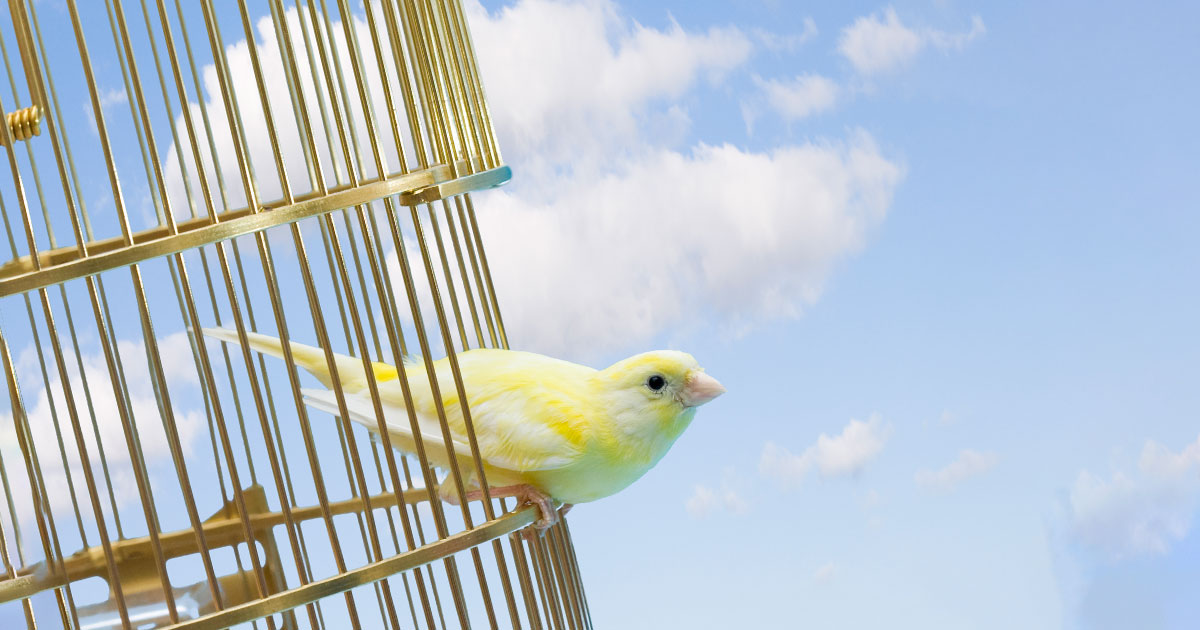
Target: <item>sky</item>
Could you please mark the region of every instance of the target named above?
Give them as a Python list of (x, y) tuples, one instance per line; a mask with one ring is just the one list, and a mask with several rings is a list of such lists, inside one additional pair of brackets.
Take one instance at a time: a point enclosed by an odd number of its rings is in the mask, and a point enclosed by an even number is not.
[[(569, 516), (593, 619), (598, 627), (1031, 628), (1191, 628), (1200, 620), (1200, 531), (1200, 291), (1199, 122), (1200, 10), (1182, 3), (1131, 8), (1115, 3), (963, 3), (644, 2), (522, 0), (465, 4), (501, 149), (515, 176), (506, 186), (474, 197), (511, 345), (601, 367), (639, 351), (663, 347), (690, 351), (729, 391), (707, 406), (656, 469), (618, 495), (576, 508)], [(184, 441), (205, 422), (195, 373), (184, 362), (167, 364)], [(120, 68), (99, 62), (106, 119), (121, 134)], [(165, 356), (190, 355), (177, 313), (155, 321)], [(96, 213), (111, 205), (102, 159), (80, 166)], [(147, 371), (137, 325), (117, 319), (130, 374)], [(107, 371), (97, 343), (84, 335), (84, 371), (101, 382)], [(169, 464), (164, 437), (150, 427), (144, 444), (151, 469)], [(10, 299), (0, 312), (6, 334), (20, 338), (25, 307)], [(25, 404), (46, 432), (50, 396), (27, 386)], [(152, 388), (132, 384), (134, 415), (157, 416)], [(134, 495), (127, 454), (113, 452), (119, 494)], [(33, 345), (13, 342), (19, 372), (36, 382)], [(127, 200), (136, 221), (155, 221), (148, 188)], [(184, 199), (179, 160), (172, 154), (163, 165), (175, 200)], [(117, 314), (132, 308), (125, 279), (109, 281)], [(94, 114), (80, 94), (66, 94), (82, 102), (78, 134), (97, 133)], [(133, 151), (118, 156), (128, 189), (142, 165)], [(227, 30), (230, 56), (245, 61), (245, 45)], [(165, 264), (147, 263), (146, 277), (169, 282)], [(115, 418), (115, 400), (99, 392), (100, 416)], [(336, 440), (331, 422), (314, 422), (319, 439)], [(261, 125), (250, 125), (256, 150), (266, 152)]]
[[(604, 363), (643, 348), (665, 346), (691, 351), (730, 391), (705, 409), (658, 467), (624, 493), (575, 510), (570, 516), (595, 622), (614, 627), (1186, 628), (1200, 621), (1200, 537), (1194, 524), (1200, 495), (1200, 247), (1200, 196), (1194, 183), (1200, 155), (1197, 14), (1184, 4), (1040, 3), (544, 2), (490, 3), (473, 15), (473, 28), (512, 183), (478, 201), (514, 345)], [(553, 235), (557, 245), (522, 251), (508, 240), (518, 233)]]

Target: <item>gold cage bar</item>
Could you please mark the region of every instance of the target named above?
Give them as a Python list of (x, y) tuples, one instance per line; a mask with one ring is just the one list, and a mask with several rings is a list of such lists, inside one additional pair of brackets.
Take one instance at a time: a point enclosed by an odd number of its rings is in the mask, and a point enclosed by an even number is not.
[[(440, 485), (462, 494), (469, 478), (486, 480), (474, 438), (470, 461), (454, 458), (440, 481), (422, 444), (414, 455), (393, 450), (386, 431), (375, 433), (306, 407), (300, 390), (311, 381), (294, 366), (196, 334), (206, 326), (260, 332), (361, 358), (365, 369), (415, 356), (426, 362), (472, 348), (509, 346), (471, 193), (500, 185), (512, 177), (499, 152), (463, 7), (459, 0), (297, 1), (67, 0), (62, 12), (28, 0), (8, 0), (10, 20), (0, 26), (4, 79), (0, 84), (0, 153), (9, 165), (0, 182), (0, 208), (9, 251), (0, 258), (0, 351), (7, 401), (0, 416), (0, 627), (53, 628), (469, 628), (591, 628), (591, 621), (566, 520), (539, 536), (517, 535), (538, 517), (535, 509), (504, 498), (443, 505), (433, 488)], [(375, 409), (383, 428), (379, 393), (371, 386)]]

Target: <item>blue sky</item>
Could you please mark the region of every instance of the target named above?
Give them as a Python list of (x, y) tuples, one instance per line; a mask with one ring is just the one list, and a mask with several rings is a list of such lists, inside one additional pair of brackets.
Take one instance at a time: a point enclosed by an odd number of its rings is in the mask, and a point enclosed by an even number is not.
[[(693, 41), (701, 66), (684, 88), (619, 103), (638, 119), (636, 137), (608, 153), (629, 164), (656, 150), (694, 156), (702, 144), (769, 156), (788, 147), (842, 148), (864, 134), (900, 176), (853, 181), (887, 197), (877, 208), (837, 207), (865, 223), (854, 242), (807, 260), (778, 255), (772, 263), (813, 281), (783, 288), (794, 309), (730, 309), (724, 287), (686, 281), (686, 313), (647, 321), (654, 332), (626, 331), (627, 337), (690, 350), (731, 392), (705, 409), (659, 468), (621, 494), (571, 514), (596, 622), (621, 627), (1079, 627), (1192, 627), (1200, 616), (1193, 594), (1200, 581), (1194, 520), (1200, 489), (1200, 352), (1198, 280), (1200, 125), (1192, 113), (1200, 95), (1192, 71), (1200, 60), (1194, 7), (1158, 5), (1135, 10), (1114, 4), (848, 3), (820, 6), (778, 2), (602, 4), (613, 58), (635, 53), (639, 28), (675, 37), (742, 36), (749, 47), (737, 63)], [(775, 195), (732, 179), (733, 201), (695, 208), (697, 221), (766, 204), (771, 216), (810, 211), (803, 196)], [(633, 346), (599, 332), (567, 351), (616, 359)], [(702, 247), (725, 247), (721, 239), (653, 223), (659, 208), (640, 208), (660, 239), (695, 238)], [(778, 288), (772, 273), (733, 261), (742, 282), (760, 291)], [(539, 3), (488, 5), (500, 21), (552, 9)], [(517, 176), (506, 195), (534, 197), (511, 142), (503, 145)], [(496, 108), (521, 97), (495, 85), (509, 76), (498, 71), (487, 84)], [(604, 164), (600, 172), (642, 190), (620, 165)], [(786, 104), (772, 106), (770, 85), (795, 88)], [(763, 461), (767, 442), (793, 457)], [(639, 261), (655, 269), (655, 251), (648, 247)], [(663, 178), (661, 186), (685, 189), (690, 183)], [(739, 257), (756, 252), (730, 241)], [(579, 148), (597, 139), (581, 131)], [(603, 212), (609, 198), (585, 208)]]
[[(1195, 520), (1200, 501), (1200, 248), (1200, 126), (1193, 112), (1200, 101), (1200, 11), (1188, 5), (960, 3), (635, 2), (524, 0), (467, 5), (501, 147), (515, 179), (475, 200), (512, 345), (600, 366), (653, 346), (689, 350), (730, 392), (706, 407), (658, 468), (619, 495), (577, 508), (570, 517), (594, 621), (600, 627), (1035, 628), (1185, 628), (1200, 620), (1200, 539)], [(2, 312), (34, 418), (48, 416), (22, 306), (10, 298)], [(133, 138), (118, 66), (102, 60), (97, 64), (108, 122), (118, 137)], [(196, 432), (203, 421), (197, 381), (184, 360), (170, 371), (181, 428)], [(135, 223), (154, 221), (139, 155), (117, 155)], [(78, 143), (85, 197), (97, 215), (112, 211), (102, 159), (86, 160), (87, 141)], [(155, 311), (160, 345), (170, 357), (190, 354), (173, 303)], [(145, 372), (135, 319), (115, 323), (131, 373)], [(118, 317), (131, 304), (127, 273), (106, 278)], [(134, 383), (134, 414), (156, 418), (152, 391)], [(94, 336), (81, 340), (89, 372), (105, 373)], [(151, 465), (166, 466), (161, 440), (148, 430)], [(89, 140), (90, 107), (66, 125)], [(237, 43), (237, 16), (221, 15), (227, 45)], [(168, 278), (162, 261), (142, 266), (151, 283)], [(333, 422), (313, 421), (319, 440), (336, 440)], [(177, 163), (166, 162), (174, 200), (181, 194)], [(296, 276), (279, 231), (284, 282)], [(59, 73), (65, 101), (85, 101)], [(67, 292), (86, 309), (86, 289), (77, 282)], [(346, 495), (349, 481), (333, 475), (332, 494)], [(173, 515), (169, 488), (159, 510)], [(166, 115), (154, 127), (169, 138)]]

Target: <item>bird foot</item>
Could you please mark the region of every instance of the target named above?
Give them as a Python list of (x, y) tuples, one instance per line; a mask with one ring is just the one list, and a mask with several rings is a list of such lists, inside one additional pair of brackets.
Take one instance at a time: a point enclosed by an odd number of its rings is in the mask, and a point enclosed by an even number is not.
[(512, 492), (504, 496), (513, 496), (522, 504), (526, 503), (538, 506), (540, 517), (531, 525), (535, 530), (542, 531), (551, 527), (559, 521), (560, 515), (554, 500), (549, 495), (530, 485), (522, 484), (495, 489)]
[(557, 516), (551, 524), (543, 526), (539, 524), (546, 520), (544, 516), (533, 524), (520, 530), (510, 533), (514, 540), (523, 540), (532, 545), (536, 543), (538, 539), (544, 536), (546, 530), (551, 526), (561, 520), (573, 506), (573, 504), (563, 504), (554, 512)]
[[(560, 516), (570, 509), (570, 504), (564, 505), (561, 511), (556, 508), (555, 501), (547, 494), (529, 484), (517, 484), (509, 486), (494, 487), (489, 489), (489, 494), (493, 498), (515, 497), (521, 504), (528, 503), (538, 506), (540, 518), (531, 526), (539, 532), (553, 526), (560, 520)], [(459, 505), (459, 498), (454, 489), (439, 487), (439, 495), (441, 499), (454, 505)], [(467, 491), (464, 499), (468, 502), (483, 499), (484, 495), (481, 489)]]

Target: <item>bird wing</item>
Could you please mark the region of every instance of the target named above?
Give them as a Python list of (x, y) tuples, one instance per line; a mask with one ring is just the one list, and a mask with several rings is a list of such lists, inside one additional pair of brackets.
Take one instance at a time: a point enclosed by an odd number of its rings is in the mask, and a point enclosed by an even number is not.
[[(378, 433), (378, 424), (372, 399), (368, 393), (344, 394), (349, 419), (366, 427), (373, 432)], [(385, 425), (393, 442), (401, 441), (398, 447), (410, 452), (415, 452), (415, 447), (411, 448), (404, 446), (413, 442), (413, 433), (402, 409), (397, 410), (388, 405), (383, 405)], [(341, 415), (335, 391), (329, 390), (305, 389), (301, 390), (306, 405), (335, 416)], [(420, 436), (425, 448), (434, 448), (445, 449), (446, 444), (439, 432), (431, 432), (422, 422)], [(470, 456), (469, 445), (452, 439), (451, 444), (456, 452), (462, 455)]]
[[(590, 368), (532, 353), (478, 348), (457, 355), (470, 414), (481, 458), (491, 466), (518, 472), (547, 470), (565, 467), (577, 459), (587, 438), (587, 418), (593, 414), (585, 387)], [(421, 439), (428, 455), (435, 465), (446, 466), (450, 449), (460, 458), (471, 458), (466, 419), (448, 360), (434, 361), (440, 399), (435, 399), (424, 365), (418, 361), (406, 362), (405, 370)], [(380, 363), (372, 363), (372, 372), (380, 393), (385, 423), (393, 446), (409, 453), (418, 451), (396, 368)], [(377, 433), (378, 424), (361, 359), (333, 354), (350, 419)], [(327, 388), (333, 385), (323, 349), (291, 342), (292, 361), (318, 378)], [(334, 415), (342, 415), (333, 390), (303, 389), (305, 404)], [(285, 355), (279, 338), (247, 332), (247, 343), (255, 350), (281, 358)], [(204, 329), (205, 334), (237, 345), (241, 341), (235, 331), (224, 329)], [(440, 427), (438, 405), (444, 410), (451, 439), (448, 448)]]
[[(560, 468), (569, 464), (578, 456), (580, 449), (547, 424), (528, 419), (538, 411), (527, 400), (527, 392), (512, 391), (505, 395), (501, 393), (477, 395), (470, 406), (472, 420), (481, 459), (490, 466), (520, 472)], [(418, 380), (413, 383), (414, 404), (422, 445), (428, 459), (438, 466), (446, 469), (449, 457), (435, 408), (421, 404), (420, 385)], [(418, 452), (411, 422), (403, 405), (395, 405), (382, 391), (384, 420), (392, 446), (411, 453)], [(450, 446), (461, 465), (470, 465), (472, 456), (463, 413), (457, 397), (451, 394), (446, 402), (445, 412), (451, 438)], [(373, 402), (368, 392), (343, 394), (349, 419), (377, 434), (379, 426)], [(335, 392), (331, 390), (303, 389), (304, 402), (311, 407), (338, 416), (342, 416)]]
[[(588, 437), (586, 420), (590, 410), (585, 389), (586, 377), (592, 369), (535, 354), (503, 350), (476, 349), (457, 355), (471, 421), (481, 456), (491, 466), (516, 471), (538, 471), (565, 467), (579, 458)], [(448, 361), (443, 359), (435, 363), (441, 405), (454, 440), (468, 444), (465, 414)], [(411, 365), (408, 373), (415, 411), (436, 428), (438, 412), (424, 372)], [(397, 392), (398, 385), (380, 391), (386, 397)]]
[[(562, 468), (576, 460), (582, 450), (570, 422), (563, 422), (563, 418), (575, 412), (569, 405), (553, 400), (553, 393), (542, 388), (527, 388), (469, 393), (469, 405), (472, 422), (481, 456), (493, 466), (518, 471), (535, 471)], [(454, 404), (447, 407), (448, 420), (456, 424), (463, 422), (462, 405)]]

